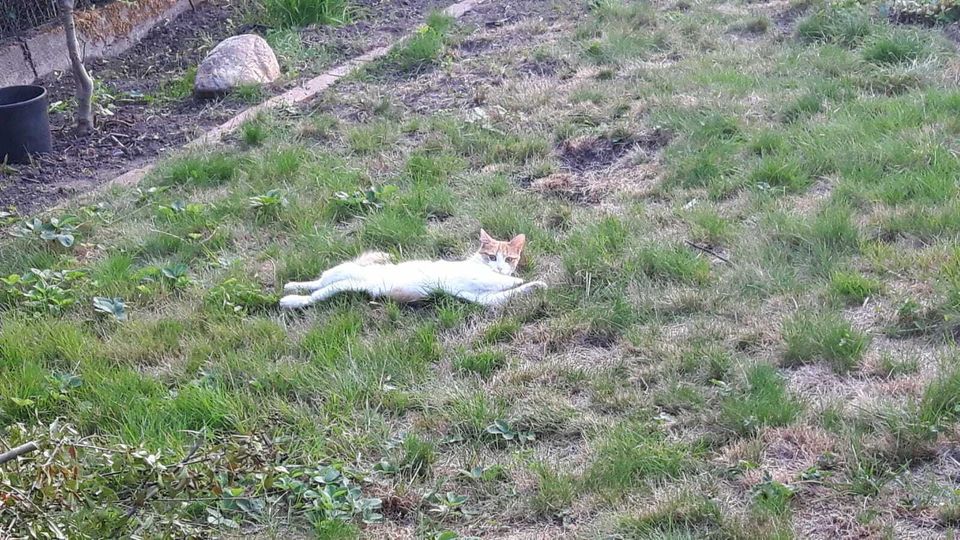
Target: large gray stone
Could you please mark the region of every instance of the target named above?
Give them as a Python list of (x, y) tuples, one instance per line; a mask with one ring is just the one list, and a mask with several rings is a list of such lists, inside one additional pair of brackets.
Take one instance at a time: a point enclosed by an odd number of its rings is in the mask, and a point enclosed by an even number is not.
[(217, 45), (199, 65), (195, 81), (195, 92), (201, 96), (208, 96), (222, 94), (242, 85), (259, 85), (275, 81), (280, 75), (280, 68), (274, 52), (264, 39), (254, 34), (245, 34), (228, 38)]

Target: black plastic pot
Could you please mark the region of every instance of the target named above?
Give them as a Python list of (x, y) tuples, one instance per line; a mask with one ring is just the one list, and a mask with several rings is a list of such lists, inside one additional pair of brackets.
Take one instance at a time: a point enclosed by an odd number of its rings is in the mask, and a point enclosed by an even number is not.
[(39, 86), (12, 86), (0, 89), (0, 162), (21, 163), (29, 162), (30, 154), (51, 152), (52, 146), (48, 113), (48, 103), (46, 90)]

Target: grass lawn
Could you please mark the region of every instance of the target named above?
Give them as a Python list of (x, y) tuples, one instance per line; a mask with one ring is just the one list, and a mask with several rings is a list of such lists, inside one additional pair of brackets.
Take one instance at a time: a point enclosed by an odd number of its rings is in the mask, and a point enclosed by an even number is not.
[[(437, 15), (387, 57), (340, 83), (306, 110), (284, 111), (254, 119), (221, 146), (171, 156), (137, 187), (114, 187), (57, 212), (26, 217), (1, 212), (0, 277), (0, 337), (0, 449), (36, 439), (45, 450), (0, 467), (0, 536), (59, 530), (71, 538), (233, 536), (312, 538), (727, 538), (942, 537), (960, 523), (957, 446), (960, 411), (960, 366), (954, 340), (960, 330), (960, 56), (940, 28), (889, 24), (874, 8), (721, 0), (634, 0), (487, 2), (459, 22)], [(480, 227), (499, 238), (527, 234), (521, 277), (548, 281), (549, 289), (493, 312), (443, 296), (412, 307), (348, 294), (301, 312), (281, 312), (276, 305), (283, 282), (313, 278), (328, 267), (372, 248), (403, 258), (459, 258), (475, 250)]]

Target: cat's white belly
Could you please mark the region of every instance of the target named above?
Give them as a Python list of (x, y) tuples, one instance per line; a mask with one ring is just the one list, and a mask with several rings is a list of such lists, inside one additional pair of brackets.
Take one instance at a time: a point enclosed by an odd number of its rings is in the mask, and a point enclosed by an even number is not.
[(508, 289), (522, 282), (519, 278), (496, 273), (484, 265), (466, 261), (411, 261), (393, 265), (375, 265), (364, 267), (364, 281), (372, 288), (370, 292), (376, 295), (397, 296), (409, 299), (426, 297), (433, 293), (442, 291), (450, 293), (463, 292), (481, 293)]
[[(409, 302), (421, 300), (435, 293), (443, 292), (468, 301), (491, 307), (500, 305), (515, 296), (546, 287), (545, 283), (538, 281), (526, 283), (521, 279), (510, 275), (514, 267), (504, 263), (504, 257), (498, 253), (496, 262), (491, 258), (483, 259), (479, 253), (472, 258), (462, 261), (411, 261), (395, 264), (372, 262), (388, 260), (385, 256), (361, 258), (357, 260), (344, 263), (325, 271), (318, 280), (306, 282), (292, 282), (285, 285), (284, 290), (288, 292), (310, 291), (309, 295), (289, 294), (280, 299), (280, 306), (287, 309), (302, 308), (344, 292), (365, 292), (375, 297), (388, 298), (402, 302)], [(508, 273), (499, 273), (495, 268), (508, 268)]]

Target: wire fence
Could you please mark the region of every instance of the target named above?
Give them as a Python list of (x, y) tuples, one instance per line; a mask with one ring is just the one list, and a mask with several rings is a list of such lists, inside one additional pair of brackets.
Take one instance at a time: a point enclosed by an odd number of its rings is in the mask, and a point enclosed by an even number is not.
[[(58, 19), (59, 11), (57, 0), (0, 0), (0, 41), (20, 35), (27, 31)], [(113, 0), (76, 0), (76, 10), (87, 8), (97, 4), (106, 4)]]

